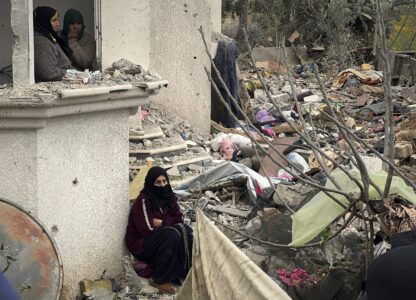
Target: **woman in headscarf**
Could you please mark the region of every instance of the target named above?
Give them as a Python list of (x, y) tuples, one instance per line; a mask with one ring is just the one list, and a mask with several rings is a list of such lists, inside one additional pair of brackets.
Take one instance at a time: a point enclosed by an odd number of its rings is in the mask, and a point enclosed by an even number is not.
[(85, 28), (82, 13), (75, 9), (70, 9), (65, 13), (64, 20), (64, 24), (63, 29), (60, 33), (60, 37), (67, 43), (73, 52), (73, 54), (71, 58), (73, 66), (82, 71), (86, 69), (93, 70), (97, 70), (96, 53), (96, 43), (94, 37)]
[(72, 51), (58, 35), (59, 21), (59, 16), (56, 10), (50, 7), (44, 6), (40, 6), (35, 9), (33, 13), (34, 25), (34, 51), (35, 73), (35, 78), (37, 82), (42, 81), (61, 81), (66, 72), (66, 70), (71, 68), (71, 62), (69, 58), (72, 54)]
[(179, 282), (185, 278), (191, 266), (193, 237), (191, 228), (183, 223), (183, 215), (180, 210), (176, 197), (170, 185), (168, 176), (165, 170), (160, 167), (151, 167), (145, 179), (144, 187), (131, 209), (128, 221), (127, 231), (125, 237), (125, 244), (128, 249), (137, 260), (144, 262), (150, 266), (152, 270), (151, 279), (149, 279), (149, 284), (159, 289), (161, 292), (171, 294), (175, 293), (175, 289), (171, 282)]

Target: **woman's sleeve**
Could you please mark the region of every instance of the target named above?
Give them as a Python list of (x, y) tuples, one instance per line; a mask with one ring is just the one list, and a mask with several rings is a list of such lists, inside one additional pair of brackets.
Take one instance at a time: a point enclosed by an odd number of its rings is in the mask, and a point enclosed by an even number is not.
[(177, 199), (175, 202), (174, 200), (173, 211), (173, 212), (169, 214), (166, 221), (166, 225), (173, 225), (179, 223), (183, 223), (184, 220), (183, 215), (178, 204)]
[(139, 197), (133, 207), (134, 213), (134, 223), (137, 230), (142, 237), (144, 237), (152, 233), (155, 229), (153, 226), (153, 214), (145, 198), (143, 197)]
[(42, 81), (61, 81), (66, 72), (66, 69), (59, 68), (57, 59), (53, 51), (52, 46), (45, 42), (40, 42), (35, 45), (34, 57), (35, 65), (35, 71), (36, 77)]
[(76, 66), (81, 67), (79, 68), (85, 69), (90, 68), (93, 60), (95, 58), (96, 52), (96, 47), (95, 40), (91, 37), (93, 36), (88, 36), (88, 39), (84, 46), (81, 46), (77, 40), (73, 39), (74, 40), (69, 40), (69, 47), (73, 50), (73, 54), (71, 58)]

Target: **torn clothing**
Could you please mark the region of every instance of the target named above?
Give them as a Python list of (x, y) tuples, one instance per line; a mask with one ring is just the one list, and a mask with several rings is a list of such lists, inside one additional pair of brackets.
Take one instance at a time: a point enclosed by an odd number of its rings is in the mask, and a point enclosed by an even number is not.
[(170, 226), (162, 227), (144, 238), (143, 245), (143, 250), (137, 254), (133, 254), (136, 258), (150, 265), (152, 270), (152, 279), (159, 284), (172, 282), (179, 279), (184, 280), (191, 266), (193, 237), (191, 228), (184, 224), (180, 223)]
[(66, 70), (72, 68), (71, 63), (69, 59), (66, 55), (61, 48), (58, 43), (54, 43), (40, 33), (36, 32), (34, 34), (34, 51), (35, 73), (35, 78), (36, 82), (53, 81), (61, 81), (66, 72)]
[[(234, 40), (228, 41), (220, 40), (214, 61), (215, 65), (219, 71), (222, 79), (231, 95), (235, 99), (239, 102), (237, 74), (237, 67), (236, 63), (238, 56), (238, 51), (236, 42)], [(230, 107), (234, 115), (238, 117), (239, 115), (239, 111), (235, 104), (228, 95), (226, 89), (224, 88), (215, 72), (213, 72), (213, 78), (216, 85), (219, 89), (223, 98)], [(216, 103), (214, 104), (223, 107), (223, 119), (218, 120), (216, 115), (211, 115), (212, 119), (223, 124), (227, 127), (232, 128), (236, 127), (236, 122), (225, 109), (222, 104)]]
[(142, 191), (133, 205), (130, 211), (125, 239), (125, 243), (127, 248), (133, 255), (141, 252), (143, 248), (143, 240), (149, 235), (158, 230), (153, 227), (153, 218), (162, 219), (162, 226), (170, 226), (179, 223), (183, 223), (183, 215), (178, 204), (176, 199), (173, 201), (170, 209), (162, 208), (153, 209), (150, 200), (146, 198), (145, 193)]

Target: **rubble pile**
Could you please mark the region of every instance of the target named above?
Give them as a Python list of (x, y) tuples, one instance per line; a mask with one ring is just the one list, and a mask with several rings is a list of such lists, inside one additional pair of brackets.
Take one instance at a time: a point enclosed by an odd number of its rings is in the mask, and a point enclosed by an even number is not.
[[(164, 112), (153, 104), (141, 112), (142, 128), (130, 129), (131, 177), (135, 176), (136, 170), (150, 161), (154, 164), (165, 166), (172, 177), (176, 192), (181, 199), (180, 204), (188, 224), (194, 225), (197, 209), (202, 210), (229, 238), (236, 245), (294, 299), (352, 299), (358, 295), (361, 283), (365, 276), (366, 248), (365, 225), (360, 219), (348, 220), (349, 214), (335, 222), (319, 227), (319, 215), (335, 214), (334, 221), (340, 212), (327, 211), (327, 204), (318, 204), (322, 197), (320, 190), (298, 180), (292, 174), (309, 175), (323, 186), (327, 183), (327, 178), (310, 146), (301, 139), (279, 114), (260, 85), (254, 73), (250, 71), (242, 73), (244, 86), (250, 95), (248, 113), (256, 127), (263, 132), (255, 138), (261, 145), (256, 147), (240, 128), (224, 128), (220, 124), (212, 123), (212, 136), (202, 136), (188, 123)], [(382, 75), (367, 66), (345, 70), (330, 80), (323, 78), (325, 92), (337, 115), (351, 131), (382, 154), (384, 150), (384, 109)], [(323, 100), (323, 94), (312, 74), (303, 69), (302, 73), (294, 76), (294, 85), (300, 105), (299, 112), (291, 96), (291, 88), (286, 75), (266, 73), (266, 82), (274, 100), (288, 119), (294, 122), (299, 130), (307, 130), (313, 140), (325, 153), (354, 174), (351, 158), (351, 149), (328, 115), (329, 109)], [(416, 175), (415, 152), (416, 97), (414, 89), (397, 86), (393, 88), (396, 149), (395, 163), (411, 178)], [(392, 233), (400, 232), (414, 228), (416, 211), (414, 205), (414, 191), (399, 184), (396, 190), (404, 190), (390, 195), (390, 204), (374, 203), (374, 210), (384, 218)], [(339, 229), (339, 234), (317, 247), (295, 248), (308, 242), (300, 242), (293, 230), (295, 222), (299, 222), (299, 214), (305, 206), (318, 206), (315, 225), (320, 228), (308, 239), (310, 243), (323, 242)], [(355, 149), (359, 152), (370, 174), (378, 174), (382, 169), (382, 161), (371, 151), (358, 142), (354, 142)], [(173, 150), (161, 155), (132, 155), (134, 151), (171, 147), (179, 144), (187, 145), (185, 149)], [(184, 164), (177, 163), (182, 155), (191, 159), (196, 152), (203, 152), (210, 157), (209, 161)], [(349, 183), (333, 162), (324, 159), (327, 170), (341, 182)], [(375, 255), (379, 255), (390, 247), (387, 239), (375, 245)], [(284, 155), (295, 166), (290, 166), (276, 154), (266, 141)], [(134, 140), (134, 136), (144, 135), (159, 131), (151, 138)], [(287, 172), (273, 161), (271, 157), (288, 167), (292, 172)], [(306, 128), (300, 121), (301, 114), (306, 121)]]
[[(141, 125), (130, 127), (130, 178), (138, 177), (138, 171), (149, 164), (162, 166), (167, 169), (184, 214), (186, 223), (195, 226), (197, 212), (201, 211), (245, 254), (293, 299), (356, 299), (365, 275), (367, 249), (366, 224), (359, 218), (350, 219), (350, 212), (338, 219), (343, 210), (324, 195), (322, 191), (301, 181), (297, 177), (309, 176), (323, 187), (330, 183), (310, 146), (301, 139), (279, 114), (267, 96), (253, 72), (249, 71), (242, 74), (244, 86), (250, 97), (247, 112), (255, 126), (263, 132), (254, 136), (261, 146), (255, 146), (240, 128), (225, 128), (213, 121), (211, 136), (201, 134), (187, 122), (166, 112), (153, 103), (141, 109), (136, 117), (142, 120)], [(343, 71), (333, 78), (321, 78), (325, 91), (321, 90), (311, 72), (304, 68), (293, 79), (300, 107), (298, 111), (291, 96), (292, 90), (286, 75), (263, 72), (273, 99), (287, 118), (294, 122), (298, 130), (307, 130), (314, 142), (323, 152), (349, 171), (351, 176), (361, 180), (351, 160), (351, 148), (332, 120), (328, 118), (329, 108), (323, 100), (325, 92), (337, 116), (355, 134), (382, 154), (384, 150), (384, 108), (382, 75), (366, 65)], [(395, 163), (414, 183), (416, 176), (416, 111), (415, 88), (397, 86), (393, 88), (396, 149)], [(392, 234), (414, 229), (416, 224), (415, 194), (413, 190), (403, 182), (395, 179), (388, 203), (374, 202), (373, 209), (385, 222)], [(121, 299), (156, 299), (157, 291), (136, 275), (133, 269), (134, 261), (125, 257), (126, 271), (117, 291), (112, 291)], [(369, 149), (355, 141), (354, 148), (361, 156), (373, 181), (382, 173), (382, 161)], [(332, 161), (322, 158), (327, 171), (351, 193), (357, 189)], [(383, 236), (374, 245), (374, 256), (382, 254), (390, 247), (390, 241)], [(275, 149), (282, 153), (292, 165), (277, 155)], [(290, 169), (290, 173), (273, 161), (277, 161)], [(380, 197), (374, 192), (370, 196), (374, 200)], [(381, 230), (376, 223), (374, 230), (379, 234)], [(314, 247), (302, 247), (309, 243), (316, 243)], [(304, 125), (300, 121), (300, 115), (307, 121)]]
[(92, 72), (88, 70), (80, 71), (73, 69), (68, 70), (62, 81), (50, 82), (40, 82), (33, 85), (29, 88), (13, 88), (11, 84), (4, 84), (0, 85), (0, 101), (10, 99), (15, 101), (25, 101), (25, 99), (38, 99), (42, 102), (48, 102), (63, 90), (69, 89), (87, 89), (105, 86), (107, 87), (128, 85), (140, 87), (145, 87), (152, 84), (167, 86), (168, 82), (163, 80), (154, 70), (145, 70), (139, 65), (133, 63), (125, 59), (121, 59), (114, 63), (102, 73), (99, 71)]
[(135, 117), (141, 119), (141, 124), (134, 128), (130, 127), (130, 178), (132, 179), (142, 167), (146, 165), (150, 162), (154, 165), (158, 165), (170, 170), (169, 175), (174, 177), (174, 179), (178, 179), (200, 173), (213, 160), (209, 153), (210, 137), (202, 134), (188, 122), (174, 115), (167, 112), (152, 102), (148, 107), (143, 107)]

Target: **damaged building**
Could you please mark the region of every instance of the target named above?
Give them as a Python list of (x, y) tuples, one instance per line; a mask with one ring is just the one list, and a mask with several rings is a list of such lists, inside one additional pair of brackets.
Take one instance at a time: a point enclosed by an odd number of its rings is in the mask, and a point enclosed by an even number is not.
[[(307, 21), (320, 22), (337, 21), (339, 6), (356, 7), (347, 1), (329, 2), (325, 17), (315, 16), (314, 6), (299, 0), (299, 7), (314, 13), (292, 15), (285, 2), (265, 1), (221, 1), (217, 0), (173, 1), (145, 0), (99, 1), (7, 0), (0, 5), (0, 157), (0, 267), (25, 299), (247, 299), (348, 300), (371, 294), (372, 276), (387, 276), (390, 285), (383, 285), (387, 292), (397, 293), (389, 272), (372, 271), (372, 266), (401, 247), (414, 243), (416, 223), (416, 135), (415, 51), (388, 50), (378, 39), (369, 47), (370, 36), (355, 32), (355, 18), (333, 30), (331, 40), (320, 26), (311, 31)], [(42, 5), (53, 6), (62, 15), (73, 6), (84, 16), (86, 28), (93, 33), (99, 70), (67, 70), (61, 82), (34, 82), (33, 9)], [(144, 254), (144, 238), (162, 235), (165, 247), (147, 247), (148, 252), (168, 262), (161, 268)], [(382, 9), (365, 0), (369, 16), (381, 23)], [(232, 23), (235, 33), (226, 36), (220, 31)], [(381, 24), (367, 23), (385, 39)], [(280, 34), (293, 33), (279, 45)], [(169, 232), (181, 246), (171, 246)], [(416, 22), (405, 16), (403, 24)], [(349, 43), (335, 37), (347, 35)], [(148, 190), (166, 193), (157, 197)], [(411, 48), (416, 32), (410, 32)], [(396, 267), (391, 262), (377, 267)]]
[[(59, 250), (55, 261), (51, 261), (55, 274), (34, 262), (30, 269), (41, 271), (43, 282), (51, 285), (49, 294), (45, 297), (45, 290), (33, 288), (26, 291), (31, 299), (52, 299), (51, 293), (61, 293), (57, 290), (61, 280), (71, 300), (78, 291), (78, 284), (81, 279), (99, 277), (104, 270), (115, 275), (122, 267), (122, 258), (125, 253), (123, 242), (128, 211), (129, 159), (129, 117), (137, 113), (138, 107), (149, 103), (149, 97), (167, 109), (187, 119), (202, 131), (209, 132), (210, 84), (203, 72), (203, 66), (209, 65), (198, 30), (201, 26), (207, 36), (221, 28), (221, 1), (161, 1), (139, 0), (108, 1), (92, 0), (84, 1), (12, 0), (0, 2), (0, 164), (0, 198), (15, 204), (23, 211), (39, 220), (44, 228), (54, 239)], [(161, 77), (140, 85), (116, 80), (83, 86), (63, 82), (34, 84), (33, 9), (42, 5), (54, 7), (62, 16), (68, 8), (75, 7), (83, 13), (87, 29), (94, 34), (97, 46), (97, 58), (102, 71), (121, 59), (136, 63), (146, 70), (156, 70)], [(41, 238), (33, 234), (29, 239)]]

